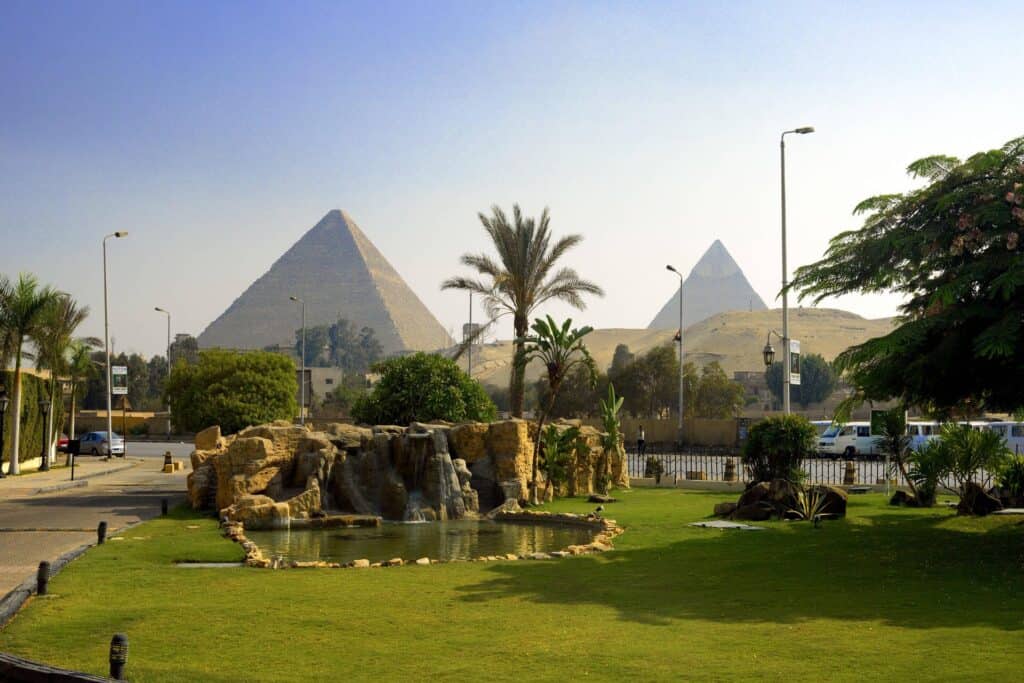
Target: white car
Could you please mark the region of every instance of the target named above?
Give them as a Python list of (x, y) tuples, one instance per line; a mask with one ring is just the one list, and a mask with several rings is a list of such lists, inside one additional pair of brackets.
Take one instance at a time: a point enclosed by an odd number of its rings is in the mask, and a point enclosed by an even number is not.
[(878, 441), (880, 437), (871, 434), (870, 422), (852, 422), (841, 425), (837, 424), (830, 427), (820, 436), (818, 443), (818, 451), (824, 455), (839, 456), (850, 458), (860, 455), (873, 455), (879, 452)]
[(84, 434), (80, 440), (79, 453), (83, 455), (124, 455), (124, 441), (122, 437), (116, 433), (113, 433), (113, 437), (108, 449), (107, 431), (95, 431)]

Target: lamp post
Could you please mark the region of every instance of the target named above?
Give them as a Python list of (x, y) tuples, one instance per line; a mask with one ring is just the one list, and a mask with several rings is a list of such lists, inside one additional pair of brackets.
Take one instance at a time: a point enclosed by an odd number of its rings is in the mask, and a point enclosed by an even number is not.
[(679, 278), (679, 331), (678, 335), (679, 347), (679, 433), (680, 446), (682, 445), (684, 433), (684, 355), (683, 328), (683, 275), (671, 265), (667, 265), (666, 269), (676, 274)]
[(783, 319), (782, 331), (784, 371), (783, 376), (783, 395), (784, 413), (788, 415), (791, 411), (790, 402), (790, 385), (788, 371), (790, 360), (790, 355), (788, 331), (788, 294), (787, 290), (788, 282), (787, 259), (786, 214), (785, 165), (785, 135), (790, 134), (798, 134), (802, 135), (814, 132), (814, 127), (806, 126), (783, 132), (780, 137), (780, 167), (781, 189), (781, 230), (782, 252), (782, 297)]
[(111, 238), (122, 238), (128, 235), (127, 231), (118, 231), (103, 237), (103, 280), (104, 302), (104, 339), (106, 363), (106, 387), (108, 456), (111, 456), (112, 432), (112, 378), (109, 335), (107, 264), (106, 250), (107, 240)]
[(40, 398), (38, 403), (42, 419), (42, 427), (43, 431), (42, 440), (41, 463), (38, 471), (47, 471), (50, 469), (48, 448), (49, 446), (49, 430), (47, 420), (51, 404), (49, 399), (44, 398)]
[(302, 312), (301, 317), (302, 322), (301, 355), (300, 386), (300, 424), (304, 425), (305, 419), (306, 397), (305, 356), (306, 350), (306, 305), (304, 300), (294, 296), (289, 296), (290, 300), (295, 302), (300, 303)]
[(4, 431), (6, 419), (6, 413), (9, 403), (9, 398), (7, 395), (5, 387), (0, 388), (0, 479), (6, 476), (3, 472)]
[[(772, 333), (779, 338), (788, 347), (788, 343), (786, 339), (775, 330), (770, 329), (766, 338), (766, 344), (762, 351), (762, 354), (766, 370), (770, 369), (774, 361), (775, 355), (775, 351), (770, 341)], [(782, 371), (783, 375), (784, 386), (788, 388), (789, 376), (788, 368), (783, 367)]]
[[(170, 349), (171, 345), (171, 317), (170, 312), (160, 307), (156, 307), (153, 309), (157, 312), (164, 313), (167, 318), (167, 341), (166, 350), (167, 376), (169, 380), (171, 369)], [(171, 409), (168, 402), (167, 409), (168, 416), (167, 421), (167, 434), (169, 440), (171, 431)]]

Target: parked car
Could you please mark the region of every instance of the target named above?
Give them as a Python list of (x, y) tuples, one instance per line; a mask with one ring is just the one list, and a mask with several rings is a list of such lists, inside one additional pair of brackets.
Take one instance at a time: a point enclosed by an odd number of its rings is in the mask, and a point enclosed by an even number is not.
[(103, 431), (94, 431), (83, 435), (80, 440), (80, 454), (85, 455), (124, 455), (124, 441), (122, 437), (116, 433), (113, 433), (113, 437), (108, 449), (107, 432)]
[(838, 424), (832, 425), (819, 437), (818, 448), (819, 452), (825, 455), (853, 458), (859, 455), (872, 455), (878, 453), (878, 435), (872, 435), (869, 422), (851, 422), (842, 425)]
[(67, 448), (69, 439), (68, 435), (62, 433), (57, 440), (57, 451), (62, 453), (67, 452)]

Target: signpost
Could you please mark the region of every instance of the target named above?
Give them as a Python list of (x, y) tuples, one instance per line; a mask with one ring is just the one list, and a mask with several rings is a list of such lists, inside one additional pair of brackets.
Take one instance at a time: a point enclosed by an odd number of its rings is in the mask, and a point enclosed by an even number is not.
[(127, 366), (111, 366), (112, 378), (112, 384), (111, 391), (112, 395), (128, 395), (128, 370)]
[(790, 348), (789, 359), (790, 363), (789, 372), (789, 385), (800, 385), (800, 340), (789, 339)]

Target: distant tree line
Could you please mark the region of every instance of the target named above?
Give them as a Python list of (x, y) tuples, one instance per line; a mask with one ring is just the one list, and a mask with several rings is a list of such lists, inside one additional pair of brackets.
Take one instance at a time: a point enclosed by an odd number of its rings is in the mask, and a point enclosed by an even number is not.
[[(577, 418), (597, 416), (600, 412), (599, 400), (608, 394), (609, 383), (614, 385), (616, 394), (624, 398), (622, 412), (636, 418), (678, 418), (679, 370), (678, 352), (671, 344), (656, 347), (641, 355), (633, 354), (625, 344), (616, 347), (611, 364), (606, 371), (597, 373), (596, 384), (591, 384), (588, 371), (577, 367), (566, 376), (552, 408), (552, 418)], [(700, 369), (689, 361), (683, 368), (685, 418), (733, 418), (745, 404), (745, 392), (743, 386), (729, 378), (718, 362), (712, 362)], [(549, 383), (544, 377), (533, 383), (526, 395), (527, 409), (546, 404)], [(488, 385), (486, 389), (499, 410), (507, 410), (509, 403), (507, 390)]]

